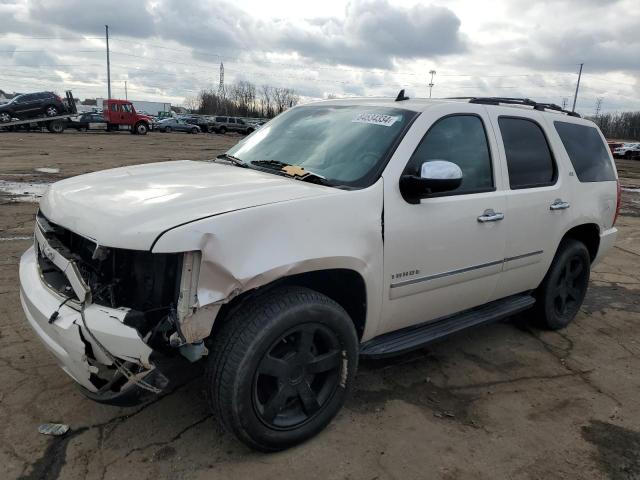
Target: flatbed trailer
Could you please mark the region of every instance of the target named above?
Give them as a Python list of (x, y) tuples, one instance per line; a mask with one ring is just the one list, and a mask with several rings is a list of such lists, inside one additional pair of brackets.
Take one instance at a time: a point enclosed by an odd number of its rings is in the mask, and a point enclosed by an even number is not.
[(39, 117), (0, 123), (0, 128), (7, 129), (13, 129), (10, 127), (15, 127), (25, 125), (29, 125), (33, 124), (42, 128), (47, 128), (48, 131), (52, 133), (61, 133), (65, 130), (68, 120), (77, 114), (77, 109), (73, 97), (72, 92), (69, 90), (65, 92), (67, 103), (67, 113), (63, 115), (58, 115), (50, 117)]

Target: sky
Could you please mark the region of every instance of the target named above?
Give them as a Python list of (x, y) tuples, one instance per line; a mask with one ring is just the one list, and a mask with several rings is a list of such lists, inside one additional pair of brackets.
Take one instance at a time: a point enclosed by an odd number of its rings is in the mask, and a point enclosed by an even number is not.
[(579, 63), (585, 63), (576, 108), (582, 115), (593, 115), (600, 99), (602, 112), (640, 110), (640, 0), (459, 0), (443, 1), (387, 0), (317, 1), (213, 0), (0, 0), (0, 88), (6, 91), (71, 90), (80, 98), (107, 97), (107, 81), (104, 25), (109, 24), (112, 96), (124, 98), (126, 80), (130, 99), (170, 102), (179, 105), (205, 88), (218, 88), (220, 62), (224, 63), (226, 85), (242, 79), (260, 85), (294, 88), (304, 102), (334, 96), (395, 96), (402, 87), (412, 98), (429, 96), (430, 71), (435, 71), (432, 97), (469, 96), (525, 97), (544, 102), (572, 105)]

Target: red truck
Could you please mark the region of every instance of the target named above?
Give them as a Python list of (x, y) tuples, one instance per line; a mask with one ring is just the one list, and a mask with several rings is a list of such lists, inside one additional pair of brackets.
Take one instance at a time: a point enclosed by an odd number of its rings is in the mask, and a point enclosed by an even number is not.
[(111, 131), (122, 130), (128, 130), (133, 134), (145, 135), (151, 128), (152, 119), (148, 116), (137, 113), (132, 103), (126, 100), (107, 99), (103, 101), (103, 116), (107, 125), (107, 130)]

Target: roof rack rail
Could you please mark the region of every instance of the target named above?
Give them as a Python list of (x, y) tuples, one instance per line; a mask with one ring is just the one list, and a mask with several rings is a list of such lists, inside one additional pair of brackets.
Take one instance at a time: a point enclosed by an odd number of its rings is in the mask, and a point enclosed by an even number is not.
[(580, 118), (580, 116), (577, 112), (566, 110), (556, 104), (548, 103), (542, 103), (536, 102), (527, 98), (494, 97), (449, 97), (452, 99), (469, 100), (469, 103), (473, 103), (491, 105), (507, 104), (529, 106), (533, 107), (533, 109), (541, 111), (549, 110), (561, 112), (571, 116)]

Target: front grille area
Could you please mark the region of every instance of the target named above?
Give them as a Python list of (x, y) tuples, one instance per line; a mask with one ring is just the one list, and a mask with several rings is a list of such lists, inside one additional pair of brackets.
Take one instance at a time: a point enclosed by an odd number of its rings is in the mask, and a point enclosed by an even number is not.
[[(84, 281), (90, 289), (93, 303), (113, 308), (126, 307), (136, 311), (136, 328), (143, 334), (158, 322), (161, 318), (166, 317), (177, 302), (179, 288), (182, 254), (156, 254), (145, 251), (100, 247), (94, 242), (65, 228), (56, 225), (49, 221), (39, 211), (37, 219), (50, 246), (66, 258), (75, 262)], [(42, 276), (48, 285), (66, 297), (76, 297), (66, 277), (39, 249), (38, 258)]]

